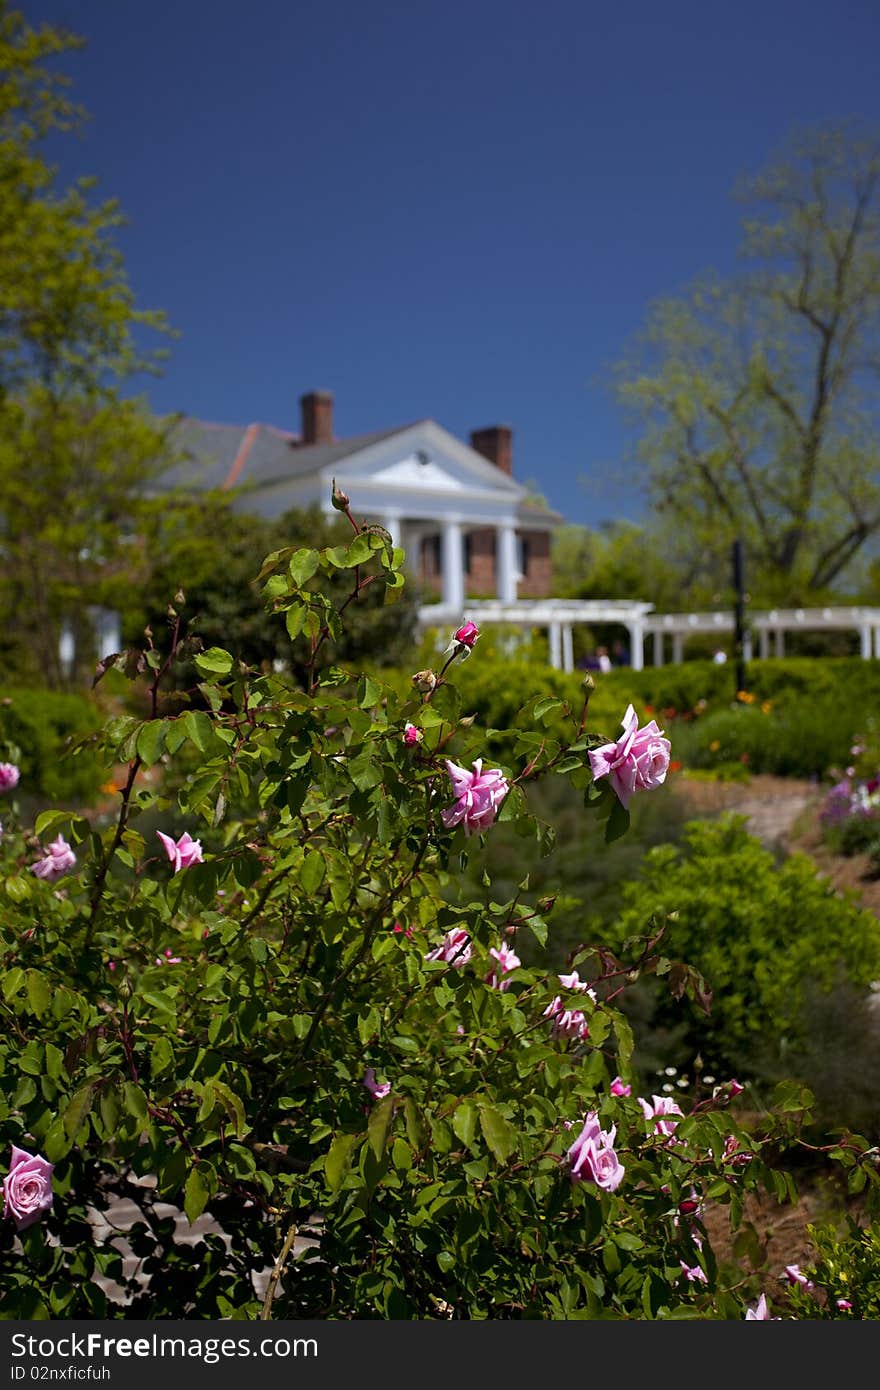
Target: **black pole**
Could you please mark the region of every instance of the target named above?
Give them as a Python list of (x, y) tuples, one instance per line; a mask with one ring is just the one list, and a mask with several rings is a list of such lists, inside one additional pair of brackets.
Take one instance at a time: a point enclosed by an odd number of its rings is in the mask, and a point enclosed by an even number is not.
[(741, 539), (733, 541), (732, 552), (733, 581), (735, 594), (734, 619), (735, 624), (734, 637), (734, 651), (736, 670), (737, 691), (746, 689), (745, 651), (745, 596), (743, 572), (743, 551)]

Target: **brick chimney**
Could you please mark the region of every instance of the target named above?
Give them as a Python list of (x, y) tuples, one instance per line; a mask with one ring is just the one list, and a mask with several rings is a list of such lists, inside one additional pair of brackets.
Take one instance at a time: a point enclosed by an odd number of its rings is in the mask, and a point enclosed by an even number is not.
[(472, 431), (470, 437), (471, 446), (508, 476), (512, 476), (512, 428), (505, 425), (495, 425)]
[(333, 394), (327, 391), (313, 391), (300, 396), (301, 418), (301, 444), (304, 446), (331, 442), (333, 438)]

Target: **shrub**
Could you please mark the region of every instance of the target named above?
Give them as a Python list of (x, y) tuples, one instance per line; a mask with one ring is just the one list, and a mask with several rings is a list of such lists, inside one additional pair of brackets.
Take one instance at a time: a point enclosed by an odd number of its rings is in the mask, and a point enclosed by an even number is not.
[[(576, 952), (564, 983), (541, 958), (554, 910), (522, 880), (511, 894), (472, 899), (456, 886), (498, 821), (544, 841), (527, 805), (535, 781), (565, 776), (614, 837), (628, 821), (608, 782), (592, 780), (586, 706), (564, 746), (540, 726), (556, 706), (535, 706), (536, 727), (510, 736), (498, 768), (478, 767), (485, 748), (447, 671), (400, 696), (371, 677), (324, 663), (325, 647), (342, 633), (342, 612), (311, 579), (346, 574), (352, 601), (365, 583), (396, 596), (402, 552), (358, 525), (345, 548), (275, 553), (264, 567), (266, 601), (313, 645), (304, 689), (294, 690), (270, 672), (255, 677), (219, 647), (194, 655), (201, 706), (160, 715), (161, 655), (148, 648), (150, 717), (111, 719), (100, 742), (109, 764), (129, 764), (115, 824), (96, 829), (64, 810), (41, 813), (30, 836), (11, 829), (0, 842), (1, 1152), (31, 1156), (30, 1225), (9, 1206), (0, 1226), (3, 1313), (20, 1318), (610, 1318), (743, 1317), (743, 1294), (719, 1271), (700, 1212), (709, 1194), (738, 1220), (744, 1193), (760, 1184), (791, 1197), (791, 1182), (773, 1167), (787, 1130), (745, 1131), (731, 1113), (732, 1087), (658, 1122), (651, 1102), (610, 1084), (630, 1071), (632, 1032), (616, 1001), (631, 976), (665, 970), (653, 948), (622, 960), (603, 947)], [(131, 1274), (95, 1219), (125, 1196), (138, 1207), (128, 1238), (139, 1267)], [(185, 747), (201, 754), (180, 782), (176, 805), (141, 773), (171, 766)], [(174, 1241), (175, 1208), (191, 1222), (208, 1212), (220, 1225), (190, 1245)], [(700, 977), (680, 966), (674, 988), (700, 994)], [(163, 838), (140, 831), (156, 812), (166, 816)], [(274, 1266), (277, 1278), (258, 1294), (256, 1280)], [(517, 951), (531, 939), (536, 954), (528, 966)]]
[(86, 749), (75, 753), (69, 750), (72, 745), (100, 728), (101, 714), (95, 702), (82, 695), (37, 689), (14, 689), (7, 691), (0, 703), (0, 749), (5, 759), (15, 762), (21, 769), (23, 791), (31, 802), (41, 799), (75, 805), (87, 805), (93, 802), (106, 775), (96, 758)]
[[(787, 1074), (795, 1059), (809, 1054), (817, 1030), (816, 1012), (820, 1005), (832, 1010), (836, 990), (850, 989), (861, 1002), (868, 1000), (871, 982), (880, 978), (880, 922), (848, 897), (839, 896), (805, 855), (793, 855), (780, 864), (747, 832), (742, 817), (727, 816), (716, 822), (694, 822), (685, 828), (683, 848), (659, 847), (647, 852), (638, 878), (623, 889), (624, 909), (609, 938), (620, 945), (630, 937), (649, 935), (662, 914), (671, 914), (663, 949), (669, 957), (685, 959), (701, 972), (713, 994), (710, 1017), (686, 1002), (683, 1011), (688, 1024), (679, 1055), (666, 1060), (691, 1066), (698, 1053), (714, 1072), (736, 1071), (753, 1078), (775, 1078)], [(659, 993), (653, 1001), (652, 1027), (673, 1029), (682, 1016)], [(841, 1048), (842, 1065), (858, 1069), (858, 1052)]]
[(688, 768), (718, 769), (737, 761), (743, 763), (750, 772), (819, 779), (845, 756), (851, 743), (855, 712), (836, 701), (826, 698), (775, 707), (769, 702), (737, 705), (712, 711), (689, 723), (669, 723), (676, 757)]
[[(796, 1282), (787, 1290), (790, 1312), (797, 1318), (845, 1320), (877, 1320), (880, 1316), (880, 1229), (875, 1225), (863, 1226), (850, 1217), (843, 1232), (831, 1223), (809, 1226), (807, 1232), (815, 1247), (815, 1252), (802, 1271), (812, 1288)], [(854, 1175), (856, 1188), (861, 1187), (861, 1177), (858, 1173)]]

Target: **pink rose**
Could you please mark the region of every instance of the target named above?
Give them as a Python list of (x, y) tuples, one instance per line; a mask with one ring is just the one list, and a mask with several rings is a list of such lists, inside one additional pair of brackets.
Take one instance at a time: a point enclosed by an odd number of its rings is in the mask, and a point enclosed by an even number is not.
[(20, 776), (19, 768), (15, 764), (5, 762), (0, 764), (0, 793), (4, 793), (10, 791), (18, 784)]
[(692, 1266), (688, 1266), (685, 1261), (680, 1260), (681, 1271), (689, 1282), (708, 1282), (706, 1272), (698, 1265)]
[(414, 935), (413, 928), (410, 926), (404, 927), (399, 921), (395, 920), (391, 931), (395, 934), (402, 934), (408, 939), (412, 939)]
[(471, 959), (472, 951), (469, 934), (463, 929), (459, 928), (448, 931), (439, 946), (426, 954), (425, 960), (440, 960), (461, 968)]
[(12, 1144), (9, 1171), (3, 1181), (4, 1208), (3, 1215), (14, 1220), (19, 1231), (37, 1222), (43, 1213), (52, 1207), (53, 1199), (51, 1180), (54, 1166), (39, 1154), (31, 1155)]
[(631, 1086), (624, 1083), (620, 1077), (616, 1076), (610, 1084), (610, 1093), (616, 1097), (629, 1097), (631, 1094)]
[(586, 1018), (582, 1011), (564, 1008), (560, 997), (556, 996), (543, 1012), (543, 1016), (552, 1019), (553, 1025), (553, 1037), (562, 1037), (584, 1039), (589, 1036), (589, 1026)]
[(462, 823), (466, 835), (488, 829), (493, 823), (503, 800), (509, 790), (509, 784), (500, 769), (482, 770), (482, 759), (476, 759), (470, 772), (446, 759), (446, 765), (455, 798), (455, 804), (440, 813), (444, 825), (448, 830)]
[(390, 1093), (391, 1089), (390, 1083), (377, 1083), (375, 1077), (374, 1069), (371, 1067), (366, 1067), (362, 1084), (375, 1099), (383, 1099)]
[(56, 880), (77, 864), (76, 856), (71, 847), (60, 834), (55, 841), (51, 842), (44, 857), (30, 866), (30, 871), (39, 878), (52, 882)]
[(653, 1120), (653, 1132), (669, 1136), (673, 1135), (677, 1124), (677, 1120), (656, 1118), (660, 1116), (677, 1116), (684, 1119), (683, 1113), (676, 1103), (668, 1097), (654, 1095), (652, 1099), (653, 1105), (639, 1096), (638, 1101), (643, 1111), (645, 1119), (649, 1121)]
[(664, 736), (653, 719), (640, 731), (633, 706), (629, 705), (622, 721), (623, 735), (617, 742), (604, 745), (588, 754), (594, 781), (607, 775), (622, 805), (627, 808), (634, 790), (655, 788), (665, 780), (670, 758), (670, 742)]
[(849, 1300), (842, 1298), (838, 1298), (836, 1301), (837, 1308), (841, 1311), (851, 1311), (853, 1306)]
[(590, 1112), (586, 1115), (583, 1128), (567, 1152), (570, 1168), (570, 1175), (573, 1182), (588, 1179), (605, 1191), (614, 1191), (622, 1180), (625, 1171), (613, 1148), (617, 1128), (613, 1125), (609, 1131), (602, 1131), (596, 1112)]
[(468, 621), (455, 631), (452, 642), (463, 645), (471, 650), (479, 636), (479, 629), (472, 621)]
[(194, 864), (203, 862), (202, 848), (200, 842), (191, 838), (188, 832), (184, 832), (176, 842), (169, 836), (157, 830), (157, 835), (164, 847), (168, 858), (174, 866), (173, 871), (175, 873)]
[(595, 1004), (597, 997), (595, 991), (589, 987), (587, 982), (581, 981), (577, 971), (574, 971), (566, 975), (562, 974), (558, 975), (559, 982), (564, 988), (573, 990), (577, 992), (586, 992)]
[(510, 981), (504, 977), (521, 965), (521, 960), (510, 947), (503, 944), (497, 949), (491, 947), (489, 953), (497, 963), (498, 969), (492, 969), (485, 977), (485, 983), (504, 992), (509, 988)]
[(791, 1264), (786, 1266), (784, 1272), (788, 1282), (792, 1285), (798, 1284), (804, 1287), (808, 1291), (813, 1289), (814, 1285), (800, 1270), (798, 1264)]
[(162, 955), (155, 958), (156, 965), (160, 965), (181, 963), (182, 958), (176, 957), (172, 954), (172, 948), (166, 948)]
[(745, 1320), (780, 1320), (777, 1318), (771, 1318), (770, 1314), (767, 1308), (766, 1297), (762, 1292), (754, 1306), (747, 1309), (745, 1316)]
[(408, 721), (405, 726), (403, 738), (404, 743), (408, 746), (414, 745), (422, 740), (422, 733), (416, 726)]

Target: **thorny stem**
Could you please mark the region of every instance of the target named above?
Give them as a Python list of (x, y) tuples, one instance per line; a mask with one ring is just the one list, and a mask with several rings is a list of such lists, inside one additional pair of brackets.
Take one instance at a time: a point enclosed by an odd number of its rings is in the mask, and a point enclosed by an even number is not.
[[(83, 947), (89, 949), (99, 917), (105, 882), (114, 856), (122, 842), (126, 830), (130, 808), (130, 800), (138, 773), (143, 764), (140, 755), (136, 753), (130, 763), (126, 782), (121, 794), (120, 808), (113, 839), (96, 873), (89, 905), (89, 920)], [(156, 719), (158, 711), (158, 694), (161, 681), (171, 666), (179, 644), (181, 618), (176, 612), (169, 653), (162, 665), (155, 671), (149, 690), (151, 719)]]
[(269, 1278), (263, 1305), (260, 1316), (261, 1320), (269, 1320), (278, 1283), (283, 1273), (297, 1233), (297, 1224), (292, 1221)]

